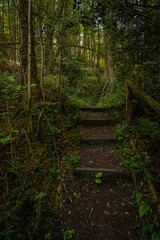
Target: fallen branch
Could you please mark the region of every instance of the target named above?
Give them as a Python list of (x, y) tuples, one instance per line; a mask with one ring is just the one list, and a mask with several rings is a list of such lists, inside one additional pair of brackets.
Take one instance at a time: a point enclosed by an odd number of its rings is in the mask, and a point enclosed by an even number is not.
[(63, 179), (61, 179), (62, 184), (63, 188), (67, 194), (69, 199), (71, 203), (73, 202), (72, 198), (70, 196), (65, 184)]
[(93, 208), (91, 208), (87, 221), (88, 222), (92, 214), (93, 210)]

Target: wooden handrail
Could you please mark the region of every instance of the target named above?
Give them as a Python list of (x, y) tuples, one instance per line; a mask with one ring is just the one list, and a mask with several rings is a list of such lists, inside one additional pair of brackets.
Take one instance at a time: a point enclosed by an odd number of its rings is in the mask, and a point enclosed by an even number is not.
[(159, 103), (143, 91), (137, 86), (133, 83), (131, 81), (127, 80), (126, 83), (129, 88), (133, 90), (146, 102), (147, 102), (148, 105), (153, 109), (160, 115), (160, 103)]

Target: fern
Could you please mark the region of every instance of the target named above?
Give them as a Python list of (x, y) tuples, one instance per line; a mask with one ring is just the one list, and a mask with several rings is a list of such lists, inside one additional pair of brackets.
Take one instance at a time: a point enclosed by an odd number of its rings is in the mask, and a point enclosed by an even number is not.
[(142, 131), (145, 136), (147, 136), (151, 137), (153, 141), (155, 141), (160, 140), (160, 127), (158, 123), (156, 122), (154, 122), (144, 118), (140, 118), (139, 121), (140, 126)]

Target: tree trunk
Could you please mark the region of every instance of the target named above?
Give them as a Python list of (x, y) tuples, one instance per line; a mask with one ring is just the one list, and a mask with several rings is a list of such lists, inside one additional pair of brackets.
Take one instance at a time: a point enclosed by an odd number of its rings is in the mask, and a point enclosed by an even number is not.
[(83, 36), (83, 48), (84, 46), (83, 55), (83, 60), (86, 61), (86, 30), (84, 25)]
[(103, 31), (104, 29), (104, 63), (105, 67), (104, 65), (105, 73), (105, 82), (107, 83), (109, 80), (109, 73), (108, 64), (107, 49), (107, 41), (106, 32), (106, 28), (104, 27)]
[(28, 76), (27, 81), (28, 79), (27, 83), (28, 85), (27, 90), (27, 94), (28, 110), (28, 119), (29, 123), (28, 126), (29, 132), (32, 132), (32, 100), (31, 85), (30, 87), (31, 83), (31, 63), (32, 65), (31, 60), (31, 50), (32, 52), (31, 47), (32, 47), (31, 44), (31, 31), (32, 33), (31, 28), (31, 0), (28, 0)]
[(98, 43), (97, 56), (97, 72), (98, 76), (99, 74), (98, 71), (99, 73), (100, 61), (100, 30), (98, 25)]
[(28, 19), (28, 0), (19, 0), (19, 17), (20, 23), (21, 41), (20, 50), (20, 54), (19, 59), (20, 57), (21, 73), (21, 83), (22, 85), (26, 85), (27, 73), (27, 62), (28, 62), (27, 58), (28, 54)]

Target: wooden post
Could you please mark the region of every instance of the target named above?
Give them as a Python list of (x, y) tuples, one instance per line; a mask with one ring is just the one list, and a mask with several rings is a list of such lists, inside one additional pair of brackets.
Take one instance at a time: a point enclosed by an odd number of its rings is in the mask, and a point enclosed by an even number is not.
[(130, 89), (126, 83), (126, 122), (130, 124), (132, 122), (133, 114), (133, 109), (132, 96), (132, 92), (131, 87)]
[(160, 103), (159, 103), (151, 97), (146, 93), (144, 92), (138, 87), (133, 83), (130, 81), (126, 81), (126, 83), (128, 87), (136, 92), (136, 94), (138, 94), (141, 98), (142, 99), (153, 109), (158, 113), (159, 116), (160, 114)]

